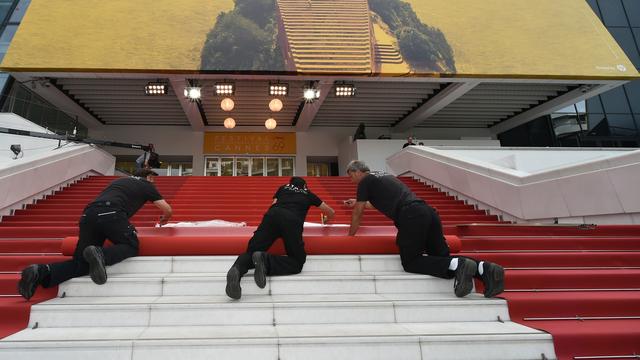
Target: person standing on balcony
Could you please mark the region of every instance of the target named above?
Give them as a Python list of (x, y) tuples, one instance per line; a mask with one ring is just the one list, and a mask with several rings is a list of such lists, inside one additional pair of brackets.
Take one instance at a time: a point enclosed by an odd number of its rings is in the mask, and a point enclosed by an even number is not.
[(407, 142), (403, 145), (403, 149), (409, 146), (413, 146), (417, 145), (413, 142), (413, 138), (414, 137), (410, 136), (407, 138)]
[[(334, 210), (308, 189), (305, 180), (299, 177), (292, 177), (288, 184), (282, 185), (274, 195), (272, 205), (264, 215), (262, 220), (248, 244), (246, 252), (238, 257), (227, 274), (226, 294), (233, 299), (241, 299), (241, 293), (240, 280), (251, 268), (255, 268), (254, 279), (259, 288), (264, 288), (266, 284), (266, 276), (288, 275), (300, 273), (306, 260), (306, 254), (302, 237), (304, 220), (311, 205), (319, 207), (323, 215), (323, 222), (331, 220), (335, 214)], [(280, 256), (265, 253), (280, 236), (283, 240), (287, 256)]]
[(479, 277), (485, 285), (484, 296), (488, 298), (498, 295), (504, 288), (504, 269), (499, 265), (486, 261), (477, 262), (472, 259), (464, 257), (452, 257), (443, 234), (441, 221), (436, 211), (419, 198), (403, 183), (394, 176), (381, 174), (371, 174), (367, 165), (363, 161), (355, 160), (348, 164), (346, 171), (353, 183), (357, 184), (357, 198), (344, 201), (346, 206), (353, 208), (351, 224), (348, 235), (353, 237), (357, 232), (365, 208), (375, 208), (391, 219), (397, 228), (396, 243), (398, 247), (403, 268), (407, 272), (423, 274), (448, 279), (454, 278), (454, 292), (456, 296), (463, 297), (469, 294), (473, 287), (473, 277)]
[[(28, 301), (34, 294), (39, 284), (46, 288), (55, 286), (69, 279), (89, 274), (93, 282), (99, 285), (106, 283), (107, 279), (106, 267), (122, 261), (127, 258), (137, 255), (139, 244), (135, 227), (128, 221), (148, 200), (163, 212), (160, 220), (160, 224), (166, 224), (172, 215), (172, 208), (159, 193), (153, 183), (153, 177), (158, 174), (149, 169), (141, 169), (136, 171), (135, 176), (117, 179), (112, 182), (99, 194), (97, 198), (86, 206), (79, 221), (79, 239), (72, 259), (67, 261), (49, 264), (33, 264), (23, 269), (18, 286), (18, 292)], [(114, 246), (102, 247), (107, 238), (112, 242)]]

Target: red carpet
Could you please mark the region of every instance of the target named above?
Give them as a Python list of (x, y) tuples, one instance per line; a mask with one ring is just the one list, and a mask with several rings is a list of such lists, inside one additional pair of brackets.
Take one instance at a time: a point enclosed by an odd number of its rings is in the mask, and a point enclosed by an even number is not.
[[(620, 356), (640, 353), (640, 274), (640, 226), (523, 226), (502, 224), (497, 218), (411, 179), (404, 178), (404, 182), (438, 211), (442, 218), (445, 232), (453, 250), (461, 249), (464, 255), (497, 262), (506, 267), (506, 292), (502, 295), (507, 300), (512, 320), (552, 333), (559, 359), (571, 359), (575, 356)], [(161, 213), (151, 205), (146, 205), (133, 219), (141, 239), (141, 254), (150, 255), (237, 254), (243, 247), (271, 201), (272, 194), (287, 178), (277, 177), (220, 178), (215, 177), (160, 177), (155, 184), (175, 210), (173, 221), (195, 221), (216, 219), (247, 222), (249, 228), (225, 229), (222, 235), (219, 230), (192, 228), (152, 228)], [(0, 272), (0, 296), (0, 315), (3, 320), (0, 332), (1, 338), (25, 327), (30, 304), (15, 296), (18, 271), (28, 263), (58, 261), (73, 251), (73, 237), (77, 236), (77, 221), (85, 205), (111, 181), (114, 177), (94, 177), (80, 182), (5, 219), (0, 224)], [(366, 210), (357, 238), (346, 237), (346, 228), (305, 228), (309, 254), (376, 254), (397, 253), (394, 243), (395, 229), (392, 223), (376, 211)], [(343, 200), (355, 197), (355, 186), (346, 178), (307, 178), (310, 189), (337, 211), (334, 223), (350, 224), (351, 211), (342, 205)], [(39, 289), (35, 301), (42, 301), (55, 295), (55, 289), (44, 291)], [(319, 222), (321, 212), (312, 208), (306, 221)], [(61, 239), (66, 237), (64, 248), (61, 253)], [(183, 246), (176, 248), (177, 237)], [(276, 246), (275, 252), (283, 251)]]
[(552, 333), (558, 358), (568, 360), (577, 357), (588, 357), (614, 359), (640, 354), (640, 226), (600, 226), (596, 227), (574, 226), (476, 226), (460, 226), (459, 232), (464, 254), (497, 262), (506, 267), (506, 291), (500, 296), (507, 299), (512, 320), (528, 326)]

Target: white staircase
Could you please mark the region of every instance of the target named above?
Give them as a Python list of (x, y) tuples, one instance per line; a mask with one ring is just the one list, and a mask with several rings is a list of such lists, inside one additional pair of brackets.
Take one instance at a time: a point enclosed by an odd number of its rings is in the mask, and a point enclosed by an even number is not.
[(453, 295), (452, 281), (402, 272), (398, 256), (346, 256), (309, 256), (303, 272), (299, 275), (269, 278), (265, 290), (255, 286), (251, 271), (242, 281), (243, 298), (237, 302), (225, 296), (226, 272), (236, 257), (227, 256), (205, 257), (141, 257), (129, 259), (108, 269), (109, 277), (107, 284), (98, 287), (87, 277), (70, 280), (60, 286), (59, 297), (32, 307), (29, 328), (0, 341), (0, 359), (14, 360), (25, 359), (189, 359), (271, 359), (276, 360), (305, 359), (556, 359), (551, 335), (510, 322), (505, 300), (484, 298), (476, 293), (460, 300)]

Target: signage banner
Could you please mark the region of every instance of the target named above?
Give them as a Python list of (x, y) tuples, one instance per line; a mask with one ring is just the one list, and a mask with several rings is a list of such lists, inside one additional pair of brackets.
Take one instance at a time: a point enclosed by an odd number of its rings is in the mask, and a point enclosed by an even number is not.
[(296, 134), (292, 132), (291, 133), (277, 132), (273, 133), (255, 132), (205, 132), (204, 137), (203, 154), (226, 154), (243, 155), (247, 154), (256, 155), (296, 155)]

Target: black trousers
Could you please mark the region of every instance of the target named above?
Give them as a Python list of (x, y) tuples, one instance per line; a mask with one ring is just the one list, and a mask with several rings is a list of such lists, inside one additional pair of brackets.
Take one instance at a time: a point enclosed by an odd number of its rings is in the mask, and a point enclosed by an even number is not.
[(254, 233), (248, 244), (246, 252), (240, 255), (236, 260), (234, 264), (238, 269), (241, 276), (247, 273), (249, 269), (254, 268), (253, 262), (251, 258), (253, 253), (257, 251), (265, 251), (269, 249), (278, 237), (282, 237), (287, 256), (278, 256), (265, 253), (266, 257), (265, 262), (267, 275), (287, 275), (300, 273), (306, 260), (306, 253), (304, 249), (304, 243), (302, 238), (303, 226), (304, 221), (295, 216), (295, 214), (286, 209), (278, 208), (270, 208), (263, 217), (262, 221)]
[(53, 287), (69, 279), (89, 274), (89, 265), (84, 259), (82, 253), (87, 246), (102, 246), (108, 238), (114, 245), (103, 249), (105, 265), (113, 265), (127, 258), (137, 255), (139, 244), (135, 228), (129, 221), (126, 215), (123, 211), (109, 207), (93, 206), (86, 208), (79, 222), (79, 240), (71, 260), (50, 264), (50, 275), (48, 283), (43, 284), (44, 287)]
[(444, 236), (441, 220), (435, 210), (423, 202), (414, 202), (401, 208), (395, 223), (398, 230), (396, 240), (399, 249), (402, 265), (406, 272), (424, 274), (446, 279), (453, 278), (455, 273), (448, 269), (452, 258)]

